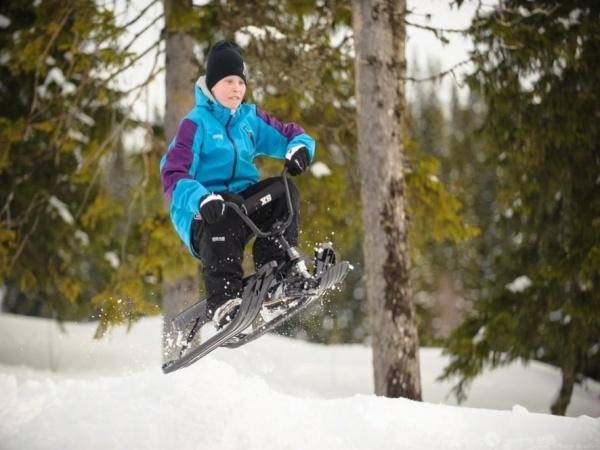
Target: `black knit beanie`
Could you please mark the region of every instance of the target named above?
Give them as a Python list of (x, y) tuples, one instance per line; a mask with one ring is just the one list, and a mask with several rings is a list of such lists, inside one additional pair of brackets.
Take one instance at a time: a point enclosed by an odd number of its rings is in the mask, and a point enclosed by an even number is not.
[(216, 43), (211, 49), (208, 54), (206, 68), (206, 84), (209, 90), (223, 78), (232, 75), (236, 75), (242, 78), (246, 83), (246, 65), (243, 59), (242, 49), (235, 43), (231, 41), (224, 40)]

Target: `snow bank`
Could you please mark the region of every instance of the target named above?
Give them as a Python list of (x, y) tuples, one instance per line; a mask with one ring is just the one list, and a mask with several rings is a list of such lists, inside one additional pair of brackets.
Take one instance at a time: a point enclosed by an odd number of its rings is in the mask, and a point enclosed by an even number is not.
[[(165, 376), (160, 369), (160, 320), (150, 319), (137, 324), (129, 335), (123, 329), (115, 330), (109, 340), (92, 341), (93, 324), (66, 324), (66, 335), (51, 321), (0, 314), (0, 449), (263, 449), (442, 449), (600, 449), (600, 419), (591, 417), (600, 413), (597, 382), (575, 395), (573, 404), (590, 412), (580, 417), (558, 417), (526, 411), (533, 406), (546, 409), (557, 385), (553, 385), (556, 369), (532, 363), (527, 369), (515, 364), (495, 379), (493, 372), (479, 379), (480, 397), (487, 399), (487, 407), (473, 408), (437, 404), (451, 386), (433, 382), (444, 362), (438, 349), (422, 349), (424, 403), (373, 396), (369, 349), (358, 345), (329, 347), (270, 336), (237, 350), (220, 349), (189, 368)], [(544, 398), (543, 405), (497, 407), (506, 396), (519, 395), (527, 402), (536, 402), (533, 392)]]

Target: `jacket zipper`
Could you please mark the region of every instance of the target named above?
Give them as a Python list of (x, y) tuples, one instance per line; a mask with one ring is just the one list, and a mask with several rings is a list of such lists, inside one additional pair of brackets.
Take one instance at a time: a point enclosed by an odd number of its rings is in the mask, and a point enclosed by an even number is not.
[(228, 138), (232, 145), (234, 154), (233, 166), (231, 175), (230, 180), (231, 182), (235, 178), (235, 174), (237, 166), (238, 153), (236, 145), (234, 141), (231, 137), (229, 133), (229, 128), (228, 128), (232, 118), (232, 116), (230, 116), (227, 122), (225, 127), (226, 129), (226, 134)]

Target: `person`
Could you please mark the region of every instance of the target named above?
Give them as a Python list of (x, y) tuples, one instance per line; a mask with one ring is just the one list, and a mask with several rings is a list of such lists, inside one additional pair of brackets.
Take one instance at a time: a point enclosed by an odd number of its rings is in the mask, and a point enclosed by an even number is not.
[[(226, 206), (226, 202), (241, 204), (243, 200), (277, 182), (281, 182), (281, 177), (259, 180), (259, 172), (253, 158), (262, 155), (282, 159), (290, 175), (295, 176), (304, 172), (312, 161), (315, 150), (315, 141), (296, 123), (285, 124), (258, 109), (256, 105), (244, 102), (247, 77), (247, 68), (241, 48), (234, 41), (224, 40), (215, 44), (208, 53), (205, 73), (195, 84), (195, 105), (181, 121), (177, 132), (160, 163), (161, 178), (164, 192), (171, 199), (170, 214), (174, 227), (192, 255), (202, 261), (202, 274), (206, 292), (207, 316), (219, 330), (232, 320), (241, 302), (243, 273), (242, 264), (245, 247), (253, 236), (250, 229), (233, 209)], [(252, 253), (256, 269), (271, 261), (284, 262), (285, 252), (274, 239), (257, 238), (253, 244)], [(287, 205), (284, 197), (275, 200), (249, 216), (260, 228), (265, 229), (287, 214)], [(289, 182), (294, 218), (284, 235), (290, 245), (298, 245), (300, 195), (294, 184)]]

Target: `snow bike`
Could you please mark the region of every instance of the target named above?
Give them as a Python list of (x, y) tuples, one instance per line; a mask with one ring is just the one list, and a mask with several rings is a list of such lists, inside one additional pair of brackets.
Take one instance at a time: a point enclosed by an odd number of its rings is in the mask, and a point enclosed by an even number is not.
[[(173, 319), (174, 329), (180, 334), (178, 339), (180, 350), (178, 358), (166, 362), (162, 367), (163, 372), (167, 374), (192, 364), (219, 347), (236, 348), (253, 341), (281, 324), (316, 302), (332, 287), (342, 281), (352, 267), (346, 260), (337, 264), (335, 254), (330, 243), (320, 245), (315, 251), (315, 256), (311, 258), (303, 253), (296, 247), (289, 244), (283, 235), (284, 230), (292, 223), (293, 212), (287, 177), (287, 168), (281, 174), (282, 183), (277, 183), (245, 200), (241, 207), (232, 202), (226, 202), (227, 207), (233, 209), (243, 220), (257, 237), (275, 239), (286, 251), (286, 260), (279, 264), (274, 261), (264, 265), (254, 273), (243, 280), (244, 287), (241, 305), (232, 320), (214, 335), (192, 349), (191, 342), (205, 324), (213, 325), (207, 315), (206, 301), (202, 300), (187, 308)], [(249, 216), (259, 208), (285, 195), (288, 213), (284, 221), (277, 221), (266, 231), (259, 229)], [(271, 303), (284, 306), (268, 307)]]

